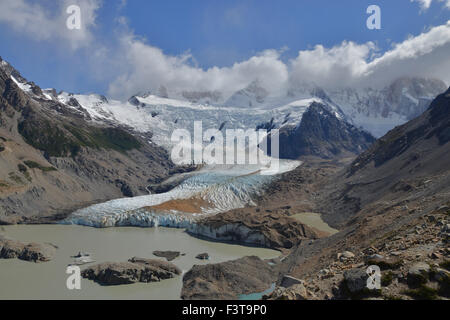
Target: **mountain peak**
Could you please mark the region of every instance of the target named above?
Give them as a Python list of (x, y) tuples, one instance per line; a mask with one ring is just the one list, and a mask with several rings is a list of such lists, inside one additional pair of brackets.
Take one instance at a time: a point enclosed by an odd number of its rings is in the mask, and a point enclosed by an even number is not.
[(315, 156), (323, 158), (333, 158), (350, 153), (353, 154), (358, 154), (367, 149), (376, 139), (367, 132), (359, 129), (347, 122), (330, 106), (324, 103), (312, 102), (303, 115), (299, 125), (295, 126), (285, 126), (280, 129), (279, 137), (280, 153), (280, 158), (297, 159), (302, 156)]
[[(434, 99), (427, 111), (418, 117), (401, 126), (395, 128), (381, 138), (367, 151), (361, 154), (352, 164), (349, 171), (349, 175), (353, 175), (355, 172), (365, 169), (371, 162), (376, 167), (392, 165), (403, 168), (408, 168), (414, 165), (419, 167), (421, 158), (430, 156), (425, 150), (432, 150), (438, 152), (442, 149), (439, 147), (450, 142), (450, 88), (447, 91)], [(433, 169), (430, 165), (430, 170), (436, 170), (440, 166), (436, 165)], [(443, 155), (439, 155), (439, 161), (434, 161), (438, 163)]]
[(257, 78), (256, 80), (252, 81), (248, 86), (243, 89), (239, 90), (230, 97), (225, 104), (230, 106), (245, 107), (251, 107), (263, 104), (269, 95), (268, 90), (263, 87)]

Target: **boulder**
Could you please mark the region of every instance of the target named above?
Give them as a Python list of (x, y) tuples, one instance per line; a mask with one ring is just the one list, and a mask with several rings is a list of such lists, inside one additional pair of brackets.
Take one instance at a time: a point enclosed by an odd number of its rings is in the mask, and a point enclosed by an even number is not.
[(208, 260), (209, 258), (209, 254), (207, 253), (200, 253), (202, 254), (198, 254), (196, 257), (196, 259), (203, 260)]
[(377, 254), (373, 254), (366, 256), (365, 259), (366, 262), (370, 260), (377, 259), (383, 259), (384, 257), (383, 255)]
[(379, 255), (372, 255), (365, 258), (367, 266), (368, 265), (374, 265), (378, 266), (381, 270), (386, 270), (397, 269), (402, 266), (403, 262), (403, 260), (399, 258), (387, 258), (383, 256)]
[(437, 268), (434, 272), (433, 277), (434, 280), (438, 282), (442, 282), (447, 281), (450, 279), (450, 272), (446, 270), (441, 268)]
[(367, 288), (367, 283), (368, 275), (364, 269), (352, 269), (344, 272), (344, 282), (347, 288), (350, 292), (351, 293), (357, 293), (361, 292)]
[(158, 257), (162, 257), (166, 259), (167, 261), (171, 261), (179, 257), (180, 256), (180, 252), (176, 251), (153, 251), (153, 255), (157, 256)]
[(294, 277), (288, 275), (284, 275), (280, 284), (281, 287), (288, 288), (294, 285), (299, 284), (303, 284), (303, 280), (298, 279)]
[(429, 277), (430, 267), (427, 263), (421, 262), (419, 262), (414, 264), (409, 268), (407, 278), (408, 285), (413, 286), (418, 286), (427, 282)]
[(346, 261), (355, 257), (355, 256), (352, 252), (348, 251), (343, 251), (345, 252), (339, 253), (337, 254), (337, 258), (341, 261)]

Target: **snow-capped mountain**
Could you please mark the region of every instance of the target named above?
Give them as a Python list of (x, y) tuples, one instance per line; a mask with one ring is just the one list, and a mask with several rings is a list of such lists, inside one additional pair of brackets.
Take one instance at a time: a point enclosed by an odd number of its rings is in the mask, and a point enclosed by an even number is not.
[(299, 125), (303, 115), (314, 101), (330, 107), (338, 118), (366, 130), (375, 136), (381, 136), (394, 127), (403, 123), (423, 112), (435, 96), (446, 90), (446, 84), (439, 80), (412, 78), (401, 78), (381, 90), (372, 88), (360, 89), (348, 88), (332, 90), (325, 90), (312, 83), (305, 82), (298, 86), (289, 88), (286, 92), (277, 96), (269, 94), (271, 88), (264, 88), (258, 80), (227, 98), (219, 91), (186, 91), (178, 92), (162, 86), (156, 91), (137, 94), (125, 102), (111, 99), (95, 94), (86, 95), (63, 92), (58, 93), (53, 89), (41, 89), (33, 83), (26, 80), (5, 61), (0, 60), (2, 68), (7, 71), (20, 88), (37, 99), (54, 100), (59, 102), (93, 122), (116, 123), (142, 133), (153, 132), (152, 142), (169, 148), (171, 132), (179, 128), (193, 130), (194, 121), (203, 120), (203, 129), (243, 129), (262, 128), (269, 123), (271, 128)]
[[(310, 99), (318, 99), (338, 109), (345, 119), (356, 126), (368, 131), (376, 137), (382, 136), (391, 129), (408, 121), (424, 112), (428, 107), (434, 97), (446, 90), (446, 85), (442, 80), (432, 79), (403, 77), (396, 80), (382, 89), (370, 88), (352, 88), (324, 89), (310, 82), (304, 82), (277, 95), (269, 94), (271, 88), (264, 88), (257, 79), (244, 88), (236, 92), (227, 98), (220, 92), (190, 92), (176, 93), (164, 88), (162, 95), (155, 92), (155, 96), (190, 102), (194, 104), (200, 104), (219, 107), (226, 107), (230, 109), (250, 109), (252, 113), (263, 110), (276, 109), (281, 107), (295, 104), (299, 101), (304, 101)], [(281, 114), (273, 120), (279, 120), (285, 115)]]
[[(57, 99), (71, 108), (84, 110), (93, 121), (118, 123), (130, 127), (139, 132), (153, 132), (152, 142), (167, 147), (171, 145), (170, 139), (172, 132), (176, 129), (186, 129), (193, 133), (194, 121), (202, 120), (203, 130), (212, 129), (224, 130), (229, 129), (254, 129), (263, 123), (273, 121), (274, 127), (279, 128), (285, 125), (297, 125), (305, 112), (312, 102), (323, 102), (318, 98), (313, 98), (294, 101), (288, 104), (270, 109), (255, 108), (250, 112), (245, 108), (219, 107), (210, 105), (193, 103), (181, 100), (163, 98), (153, 95), (135, 96), (126, 103), (114, 100), (107, 100), (103, 97), (98, 95), (74, 95), (63, 92), (58, 95)], [(334, 108), (336, 115), (342, 118), (345, 117), (338, 108)]]
[[(252, 129), (261, 128), (261, 124), (270, 122), (273, 128), (280, 128), (287, 125), (294, 126), (299, 124), (304, 113), (313, 102), (328, 103), (319, 98), (306, 95), (304, 99), (293, 99), (293, 96), (269, 108), (263, 103), (250, 109), (242, 107), (219, 106), (208, 103), (192, 102), (183, 97), (169, 98), (169, 90), (163, 87), (158, 90), (158, 95), (148, 92), (139, 94), (132, 97), (126, 102), (110, 99), (98, 94), (73, 94), (62, 91), (58, 93), (53, 89), (41, 89), (21, 76), (17, 71), (2, 59), (1, 68), (8, 70), (8, 74), (21, 89), (36, 100), (54, 101), (58, 103), (58, 107), (63, 104), (69, 111), (95, 123), (105, 123), (128, 127), (139, 134), (152, 133), (152, 142), (171, 150), (171, 135), (175, 129), (186, 129), (193, 132), (195, 121), (202, 120), (203, 130), (212, 129), (224, 130), (229, 129)], [(211, 99), (219, 99), (220, 93), (202, 92), (183, 92), (184, 96), (190, 100), (201, 101)], [(338, 118), (344, 119), (346, 117), (337, 106), (329, 105)], [(255, 82), (252, 87), (257, 94), (257, 83)]]
[(269, 92), (265, 88), (261, 86), (258, 80), (255, 80), (249, 85), (245, 88), (234, 93), (225, 103), (225, 105), (232, 106), (238, 106), (244, 108), (250, 108), (259, 106), (263, 105), (266, 101), (267, 97), (269, 96)]
[(447, 89), (446, 84), (442, 81), (434, 79), (412, 78), (399, 78), (388, 86), (380, 90), (371, 88), (359, 89), (347, 88), (328, 92), (328, 95), (332, 101), (341, 107), (345, 114), (351, 118), (354, 124), (367, 130), (377, 137), (384, 135), (387, 131), (412, 119), (423, 113), (429, 106), (432, 100), (438, 95)]
[(302, 156), (307, 155), (313, 155), (322, 158), (333, 158), (342, 155), (349, 154), (359, 154), (370, 147), (375, 140), (373, 136), (365, 131), (359, 129), (349, 123), (338, 118), (331, 108), (324, 104), (314, 102), (304, 114), (299, 125), (295, 127), (288, 126), (284, 126), (280, 131), (279, 141), (280, 145), (280, 157), (284, 159), (297, 159)]

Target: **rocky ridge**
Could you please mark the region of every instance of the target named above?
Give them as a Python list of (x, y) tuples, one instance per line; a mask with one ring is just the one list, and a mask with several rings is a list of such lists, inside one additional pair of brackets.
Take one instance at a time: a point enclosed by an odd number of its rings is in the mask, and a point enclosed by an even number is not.
[(23, 222), (28, 223), (59, 220), (78, 207), (115, 198), (148, 194), (147, 185), (162, 180), (174, 166), (168, 158), (166, 151), (159, 147), (148, 144), (148, 137), (143, 134), (137, 135), (129, 128), (105, 124), (94, 124), (86, 120), (85, 115), (80, 115), (81, 111), (70, 108), (58, 101), (46, 99), (44, 92), (33, 85), (34, 90), (29, 89), (20, 74), (8, 64), (2, 64), (0, 74), (0, 223), (6, 224)]

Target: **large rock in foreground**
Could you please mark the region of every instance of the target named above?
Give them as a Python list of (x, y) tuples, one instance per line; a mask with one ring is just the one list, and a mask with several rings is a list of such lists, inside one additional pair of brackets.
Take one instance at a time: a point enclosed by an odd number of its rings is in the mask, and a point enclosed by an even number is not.
[(46, 262), (52, 260), (53, 257), (56, 251), (56, 249), (53, 245), (49, 244), (29, 243), (25, 243), (1, 236), (0, 237), (0, 258), (7, 259), (12, 259), (16, 258), (22, 260), (34, 262)]
[(188, 272), (183, 276), (183, 285), (181, 298), (187, 300), (224, 299), (228, 300), (232, 299), (236, 299), (242, 294), (258, 293), (267, 290), (276, 280), (277, 276), (273, 269), (269, 264), (257, 257), (251, 256), (232, 261), (223, 262), (218, 264), (196, 265)]
[(140, 258), (132, 258), (125, 262), (112, 262), (100, 263), (82, 271), (82, 277), (92, 280), (102, 285), (117, 285), (130, 284), (140, 282), (146, 283), (153, 282), (158, 282), (162, 280), (169, 279), (181, 274), (181, 270), (171, 263), (164, 261)]
[(367, 280), (369, 276), (368, 275), (365, 270), (361, 269), (351, 269), (344, 272), (344, 280), (348, 290), (352, 293), (352, 294), (361, 292), (367, 288)]

